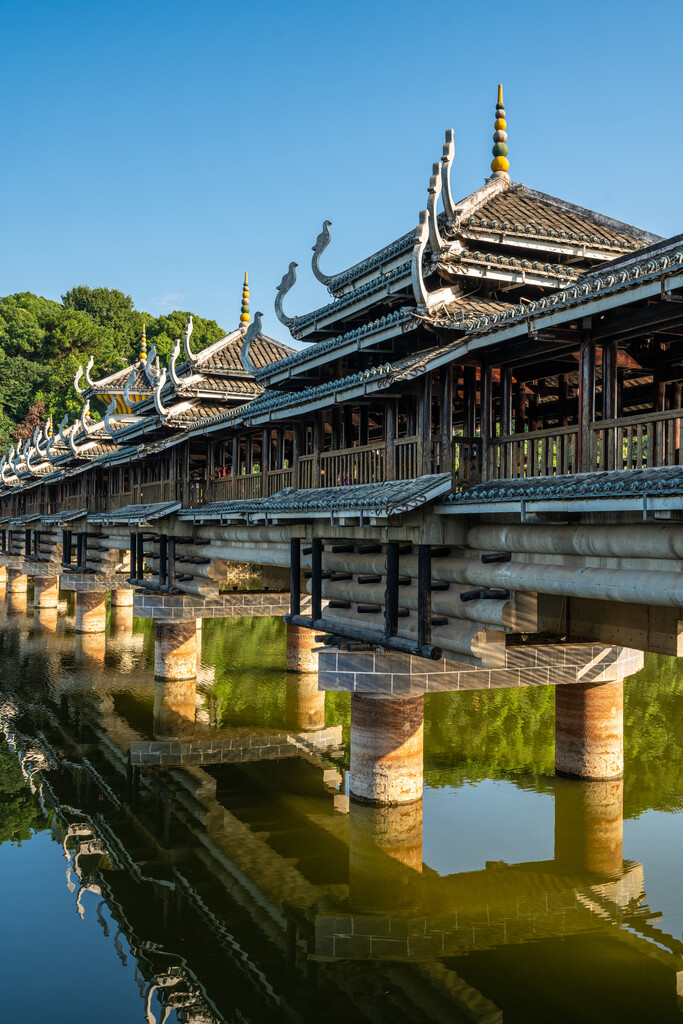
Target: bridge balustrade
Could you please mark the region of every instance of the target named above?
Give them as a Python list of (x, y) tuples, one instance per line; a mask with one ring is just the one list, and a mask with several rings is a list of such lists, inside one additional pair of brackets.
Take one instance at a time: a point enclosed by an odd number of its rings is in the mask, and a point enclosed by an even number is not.
[(271, 495), (276, 493), (284, 488), (293, 486), (293, 478), (294, 472), (292, 468), (268, 471), (266, 475), (266, 483), (267, 495)]
[(384, 442), (321, 453), (320, 458), (321, 487), (331, 487), (379, 482), (386, 479), (386, 454)]
[(314, 455), (307, 455), (305, 456), (299, 456), (298, 463), (298, 489), (304, 488), (309, 489), (313, 486)]
[(399, 480), (404, 479), (413, 479), (420, 475), (418, 471), (418, 440), (416, 436), (411, 437), (397, 438), (394, 443), (395, 455), (395, 478)]
[(680, 441), (683, 410), (676, 409), (663, 412), (642, 414), (637, 416), (596, 422), (591, 425), (591, 461), (596, 470), (626, 470), (679, 465), (683, 464)]
[(533, 431), (495, 437), (488, 442), (487, 479), (502, 479), (550, 476), (578, 472), (577, 449), (579, 426), (572, 426)]

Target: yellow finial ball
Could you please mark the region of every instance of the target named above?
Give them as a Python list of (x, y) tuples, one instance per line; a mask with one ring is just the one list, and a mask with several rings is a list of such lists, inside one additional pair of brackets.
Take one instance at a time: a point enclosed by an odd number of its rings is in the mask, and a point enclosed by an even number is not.
[(507, 123), (505, 119), (501, 118), (497, 118), (494, 123), (495, 130), (499, 130), (504, 131), (507, 127)]
[(491, 165), (491, 170), (495, 172), (496, 171), (503, 171), (507, 172), (510, 166), (509, 161), (506, 157), (502, 156), (497, 156), (492, 160)]

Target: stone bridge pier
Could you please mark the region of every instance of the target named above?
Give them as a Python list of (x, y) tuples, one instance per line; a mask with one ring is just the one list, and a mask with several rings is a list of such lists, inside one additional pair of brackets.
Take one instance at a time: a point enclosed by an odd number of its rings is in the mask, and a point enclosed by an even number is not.
[(155, 678), (154, 691), (153, 730), (155, 738), (180, 737), (187, 737), (194, 734), (196, 706), (196, 677), (185, 679), (163, 679)]
[(52, 577), (34, 577), (34, 599), (33, 603), (35, 609), (48, 610), (57, 609), (59, 597), (59, 576)]
[(172, 621), (154, 620), (154, 670), (155, 680), (195, 680), (197, 673), (197, 638), (196, 617)]
[(110, 628), (112, 633), (118, 633), (131, 632), (133, 627), (133, 608), (134, 594), (133, 590), (118, 589), (111, 591), (110, 622)]
[(407, 804), (421, 799), (423, 782), (423, 722), (425, 693), (553, 685), (556, 693), (556, 772), (580, 780), (618, 780), (623, 774), (623, 678), (643, 667), (643, 654), (624, 647), (584, 644), (511, 645), (503, 650), (504, 659), (499, 667), (489, 669), (444, 658), (436, 663), (400, 653), (323, 651), (319, 656), (319, 687), (351, 692), (350, 796), (360, 802), (386, 806)]
[(28, 576), (20, 569), (10, 568), (6, 570), (7, 574), (7, 594), (27, 594), (28, 590)]

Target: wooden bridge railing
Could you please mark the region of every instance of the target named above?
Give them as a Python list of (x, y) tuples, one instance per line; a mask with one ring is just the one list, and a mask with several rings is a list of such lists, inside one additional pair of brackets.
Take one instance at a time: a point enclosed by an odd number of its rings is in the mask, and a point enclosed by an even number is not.
[(292, 468), (268, 471), (267, 476), (267, 484), (266, 488), (268, 496), (276, 493), (284, 488), (293, 486), (293, 480), (294, 472)]
[(320, 458), (320, 468), (321, 486), (330, 487), (379, 482), (386, 479), (386, 452), (384, 443), (359, 446), (353, 448), (321, 453)]
[(591, 462), (597, 470), (622, 470), (681, 465), (683, 461), (681, 450), (681, 421), (683, 417), (683, 410), (677, 409), (663, 412), (642, 414), (637, 416), (596, 422), (591, 425)]
[(507, 435), (492, 438), (489, 443), (487, 474), (487, 479), (500, 479), (550, 476), (575, 472), (578, 468), (577, 457), (578, 426), (552, 428), (544, 430)]
[(418, 437), (414, 437), (397, 438), (394, 443), (395, 455), (395, 479), (412, 479), (420, 475), (418, 469)]

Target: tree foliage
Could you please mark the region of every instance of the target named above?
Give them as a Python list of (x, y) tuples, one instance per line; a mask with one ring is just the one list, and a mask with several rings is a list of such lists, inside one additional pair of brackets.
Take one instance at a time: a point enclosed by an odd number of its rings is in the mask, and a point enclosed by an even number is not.
[[(162, 361), (167, 361), (176, 338), (182, 337), (189, 312), (178, 311), (156, 318), (135, 308), (131, 297), (116, 289), (80, 285), (65, 292), (61, 304), (26, 291), (0, 298), (0, 453), (8, 449), (12, 438), (29, 435), (17, 433), (18, 425), (27, 421), (32, 406), (42, 402), (45, 410), (58, 423), (66, 412), (73, 418), (82, 409), (82, 402), (71, 385), (79, 365), (85, 365), (90, 355), (94, 358), (93, 379), (107, 375), (135, 361), (139, 356), (142, 328), (145, 323), (149, 346), (154, 343)], [(215, 321), (194, 315), (194, 328), (192, 338), (193, 349), (197, 352), (226, 334)]]

